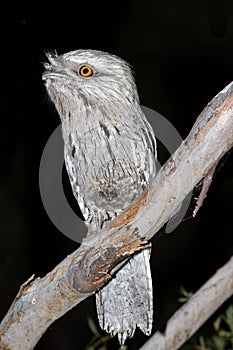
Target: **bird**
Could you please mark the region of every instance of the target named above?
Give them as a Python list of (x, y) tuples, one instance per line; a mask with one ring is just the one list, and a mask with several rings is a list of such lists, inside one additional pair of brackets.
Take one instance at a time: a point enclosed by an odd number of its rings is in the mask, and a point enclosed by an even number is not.
[[(42, 77), (47, 91), (61, 119), (65, 163), (73, 194), (77, 201), (88, 229), (88, 234), (97, 234), (103, 229), (138, 197), (143, 191), (147, 189), (156, 173), (156, 161), (157, 157), (156, 144), (154, 133), (141, 108), (133, 71), (129, 63), (116, 55), (101, 51), (88, 49), (80, 49), (63, 54), (48, 53)], [(97, 313), (100, 327), (112, 336), (118, 335), (118, 340), (122, 346), (127, 339), (133, 336), (137, 327), (147, 335), (151, 334), (153, 319), (153, 291), (150, 265), (151, 243), (145, 249), (134, 255), (126, 263), (103, 288), (96, 293), (96, 301)]]

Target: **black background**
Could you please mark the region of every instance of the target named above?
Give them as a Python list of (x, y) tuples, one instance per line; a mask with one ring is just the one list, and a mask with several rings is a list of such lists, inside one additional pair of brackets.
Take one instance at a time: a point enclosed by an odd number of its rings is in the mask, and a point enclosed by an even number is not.
[[(130, 62), (134, 68), (142, 104), (155, 110), (167, 118), (185, 139), (198, 115), (211, 98), (233, 79), (233, 1), (180, 1), (176, 0), (160, 1), (145, 0), (141, 1), (126, 1), (89, 3), (77, 2), (70, 4), (57, 2), (49, 12), (47, 4), (32, 8), (24, 7), (14, 11), (1, 11), (1, 139), (0, 206), (1, 221), (0, 254), (0, 312), (4, 315), (22, 283), (33, 273), (42, 277), (78, 246), (53, 227), (44, 209), (39, 194), (38, 175), (41, 154), (49, 136), (59, 123), (59, 119), (53, 107), (49, 104), (41, 78), (42, 64), (45, 60), (44, 51), (56, 49), (59, 54), (80, 48), (88, 48), (104, 50), (120, 56)], [(231, 212), (233, 188), (232, 173), (232, 155), (230, 152), (217, 172), (207, 198), (197, 217), (183, 222), (172, 234), (162, 235), (154, 240), (151, 263), (154, 284), (155, 304), (154, 331), (163, 328), (167, 320), (178, 307), (178, 290), (180, 285), (194, 292), (221, 266), (229, 259), (233, 252)], [(85, 348), (92, 336), (85, 319), (90, 315), (97, 324), (93, 297), (83, 302), (52, 325), (38, 344), (36, 349), (76, 350)], [(147, 338), (137, 331), (135, 338), (128, 342), (128, 350), (139, 349)], [(115, 338), (107, 349), (118, 349)], [(160, 161), (167, 157), (160, 145)]]

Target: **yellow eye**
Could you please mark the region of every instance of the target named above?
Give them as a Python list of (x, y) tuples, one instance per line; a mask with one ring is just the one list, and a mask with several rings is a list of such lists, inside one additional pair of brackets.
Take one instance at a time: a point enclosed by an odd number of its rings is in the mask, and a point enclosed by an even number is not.
[(79, 71), (80, 75), (84, 77), (89, 77), (93, 75), (93, 71), (91, 67), (84, 65), (86, 66), (82, 66)]

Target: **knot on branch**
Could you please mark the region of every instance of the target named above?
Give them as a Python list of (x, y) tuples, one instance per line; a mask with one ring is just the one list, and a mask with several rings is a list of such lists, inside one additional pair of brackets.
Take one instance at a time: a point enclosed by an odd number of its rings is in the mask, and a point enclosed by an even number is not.
[[(79, 293), (94, 293), (99, 289), (112, 277), (111, 272), (112, 271), (116, 272), (117, 268), (115, 267), (134, 253), (145, 248), (145, 246), (149, 241), (138, 236), (137, 229), (129, 230), (122, 235), (122, 229), (115, 229), (111, 236), (106, 237), (106, 240), (102, 240), (101, 248), (87, 246), (83, 248), (85, 251), (81, 259), (72, 263), (70, 268), (71, 270), (69, 274), (73, 278), (71, 284)], [(109, 242), (113, 243), (109, 248)]]

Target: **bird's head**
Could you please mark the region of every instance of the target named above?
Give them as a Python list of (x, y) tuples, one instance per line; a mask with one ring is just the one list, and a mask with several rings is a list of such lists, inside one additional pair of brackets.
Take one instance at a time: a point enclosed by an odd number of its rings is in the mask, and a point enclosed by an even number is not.
[(45, 65), (45, 71), (43, 75), (47, 90), (60, 115), (64, 115), (65, 112), (70, 112), (74, 109), (82, 110), (83, 108), (94, 107), (99, 104), (114, 103), (131, 103), (138, 102), (138, 96), (136, 87), (130, 67), (125, 61), (118, 57), (101, 51), (91, 50), (76, 50), (63, 55), (51, 54), (47, 54), (48, 61)]

